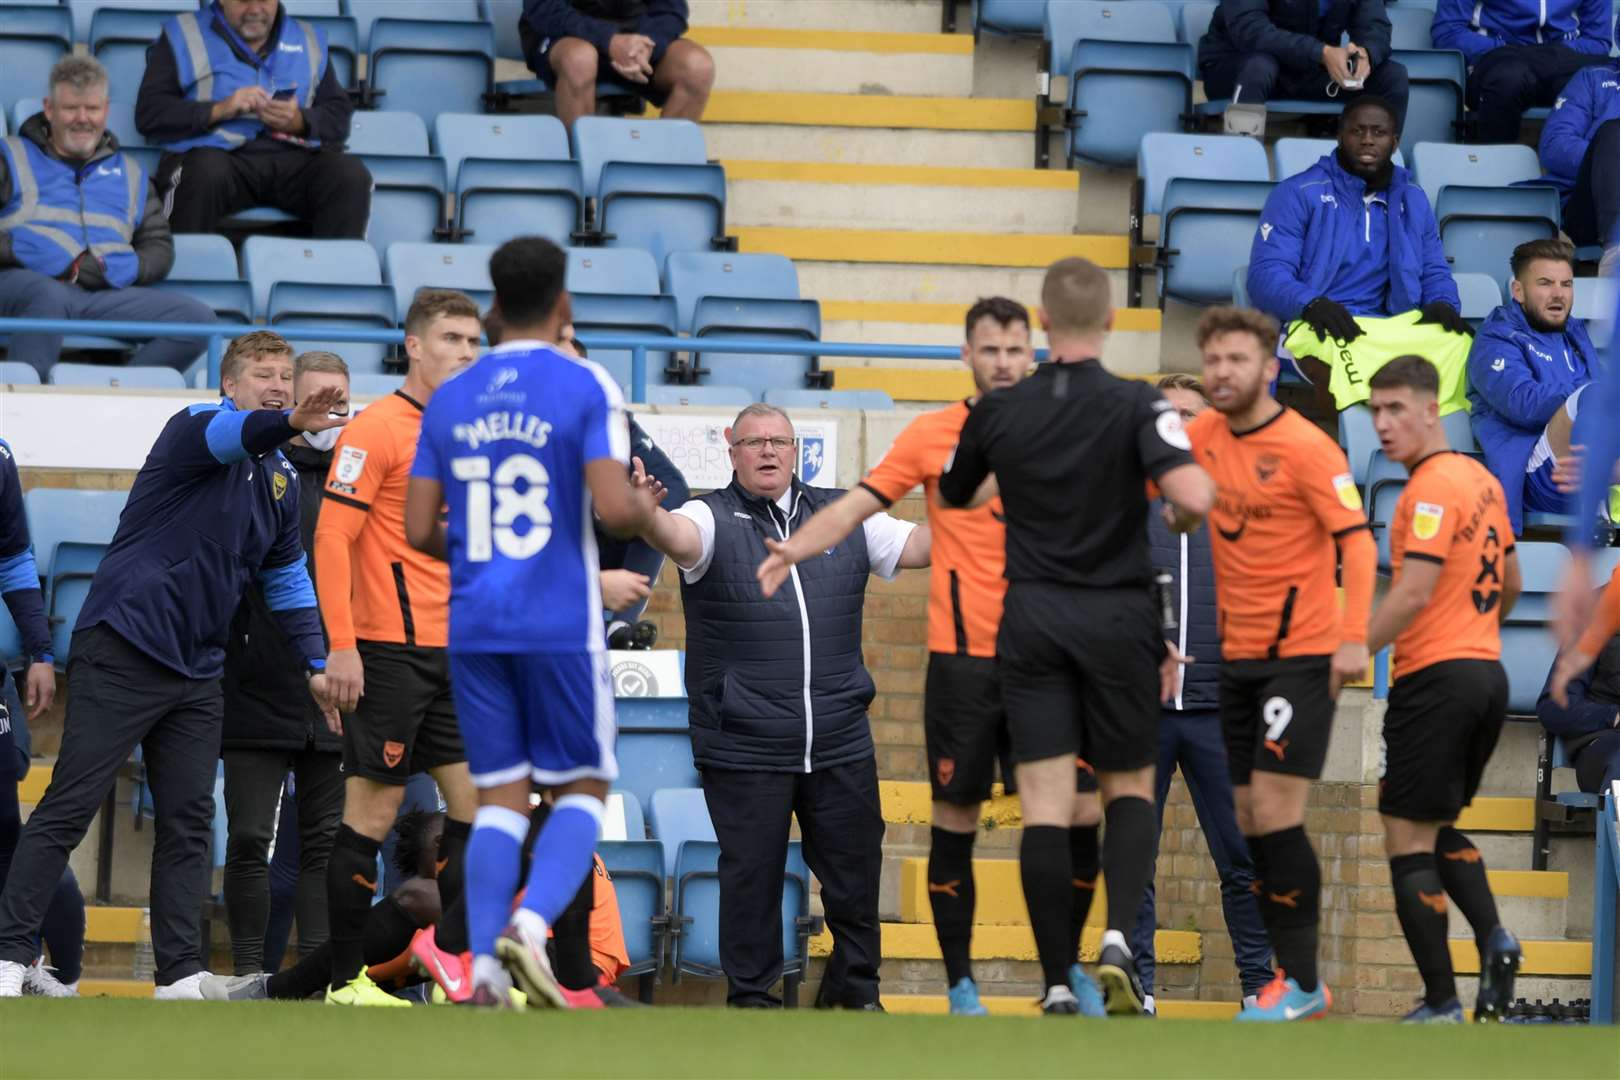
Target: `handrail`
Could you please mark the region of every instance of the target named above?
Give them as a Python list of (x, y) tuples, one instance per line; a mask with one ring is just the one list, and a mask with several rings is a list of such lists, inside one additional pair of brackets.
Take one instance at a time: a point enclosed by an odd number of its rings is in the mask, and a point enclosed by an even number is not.
[[(908, 345), (738, 337), (714, 338), (633, 335), (585, 330), (577, 335), (588, 348), (632, 351), (630, 398), (636, 402), (645, 402), (648, 352), (696, 352), (734, 354), (766, 353), (779, 355), (956, 360), (962, 355), (957, 346)], [(396, 344), (403, 342), (403, 331), (296, 325), (212, 324), (24, 318), (0, 318), (0, 334), (28, 332), (132, 338), (190, 337), (207, 339), (209, 387), (218, 387), (224, 341), (260, 331), (271, 331), (291, 341), (310, 340), (340, 342)], [(1046, 359), (1045, 349), (1036, 351), (1036, 360)]]

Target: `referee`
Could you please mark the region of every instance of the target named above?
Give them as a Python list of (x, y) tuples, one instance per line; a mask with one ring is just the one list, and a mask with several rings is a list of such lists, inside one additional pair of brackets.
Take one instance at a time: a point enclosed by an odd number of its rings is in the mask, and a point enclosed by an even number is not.
[(1159, 701), (1173, 685), (1179, 656), (1164, 640), (1151, 594), (1152, 576), (1146, 533), (1147, 481), (1157, 482), (1180, 532), (1194, 528), (1213, 505), (1214, 485), (1192, 459), (1178, 414), (1152, 386), (1109, 375), (1098, 361), (1113, 319), (1108, 278), (1094, 263), (1073, 257), (1053, 264), (1043, 282), (1040, 322), (1048, 334), (1051, 360), (1019, 385), (987, 394), (967, 417), (953, 462), (939, 482), (939, 494), (949, 505), (970, 506), (1000, 493), (1006, 518), (1006, 604), (997, 642), (1003, 697), (1025, 822), (1020, 855), (1023, 886), (1047, 989), (1041, 1005), (1046, 1014), (1077, 1014), (1080, 1008), (1069, 986), (1072, 871), (1069, 829), (1075, 811), (1075, 759), (1082, 756), (1099, 774), (1106, 824), (1102, 866), (1107, 885), (1107, 926), (1098, 971), (1111, 1015), (1142, 1012), (1142, 992), (1126, 939), (1154, 864), (1154, 773)]

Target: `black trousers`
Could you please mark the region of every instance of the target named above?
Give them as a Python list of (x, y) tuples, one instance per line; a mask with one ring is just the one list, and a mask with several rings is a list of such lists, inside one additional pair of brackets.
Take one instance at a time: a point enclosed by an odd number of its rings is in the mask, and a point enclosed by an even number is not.
[(1598, 128), (1581, 164), (1574, 189), (1564, 212), (1564, 230), (1577, 245), (1598, 244), (1606, 247), (1620, 242), (1620, 119), (1608, 121)]
[(73, 635), (68, 673), (69, 696), (62, 745), (49, 787), (22, 832), (0, 902), (0, 960), (31, 963), (42, 920), (71, 852), (81, 841), (136, 744), (141, 747), (157, 814), (150, 886), (151, 928), (158, 986), (171, 984), (206, 968), (200, 940), (200, 907), (208, 890), (214, 783), (222, 729), (222, 695), (219, 679), (191, 680), (156, 662), (112, 630), (100, 624)]
[(1404, 65), (1389, 60), (1364, 74), (1365, 84), (1361, 91), (1353, 91), (1336, 88), (1336, 93), (1331, 99), (1327, 88), (1332, 81), (1325, 68), (1318, 66), (1306, 72), (1283, 68), (1276, 58), (1267, 53), (1246, 55), (1234, 54), (1217, 57), (1199, 69), (1209, 100), (1233, 99), (1242, 104), (1264, 104), (1273, 99), (1350, 101), (1363, 94), (1381, 95), (1396, 109), (1398, 128), (1403, 128), (1409, 100), (1409, 77)]
[(1475, 112), (1473, 141), (1483, 144), (1518, 142), (1523, 113), (1529, 108), (1552, 105), (1571, 77), (1585, 66), (1608, 63), (1608, 57), (1580, 53), (1561, 44), (1506, 46), (1492, 50), (1479, 59), (1467, 77), (1467, 99), (1469, 108)]
[(816, 1003), (854, 1008), (879, 1001), (880, 946), (879, 897), (884, 826), (879, 799), (875, 758), (805, 774), (704, 768), (701, 781), (720, 847), (720, 953), (728, 984), (729, 1006), (768, 1006), (781, 1004), (770, 992), (783, 973), (781, 897), (791, 819), (797, 814), (806, 862), (819, 881), (826, 923), (835, 941)]
[(372, 178), (359, 157), (333, 150), (314, 151), (294, 146), (264, 146), (254, 142), (232, 152), (203, 146), (178, 154), (166, 154), (160, 163), (161, 189), (173, 233), (214, 233), (223, 218), (256, 206), (271, 206), (309, 222), (314, 238), (365, 239), (371, 204)]
[(223, 888), (232, 941), (234, 973), (241, 975), (263, 971), (265, 938), (271, 909), (269, 859), (286, 772), (291, 769), (295, 776), (299, 865), (295, 905), (300, 956), (306, 956), (328, 938), (325, 868), (343, 808), (344, 790), (340, 753), (307, 749), (295, 752), (282, 750), (228, 750), (224, 752), (224, 794), (229, 825)]

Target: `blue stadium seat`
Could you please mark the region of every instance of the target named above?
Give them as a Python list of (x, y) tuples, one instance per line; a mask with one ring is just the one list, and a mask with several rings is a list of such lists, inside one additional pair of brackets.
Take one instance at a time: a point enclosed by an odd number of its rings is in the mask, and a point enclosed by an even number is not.
[[(326, 327), (347, 329), (392, 330), (395, 325), (395, 301), (392, 289), (384, 285), (313, 283), (279, 280), (271, 288), (267, 311), (267, 322), (272, 326), (284, 323), (300, 327)], [(343, 357), (353, 374), (382, 374), (390, 345), (373, 342), (343, 342), (301, 338), (293, 342), (296, 352), (319, 350), (335, 352)]]
[(881, 411), (894, 409), (894, 401), (886, 392), (879, 390), (832, 390), (767, 388), (764, 394), (765, 403), (784, 408), (809, 409), (867, 410)]
[[(697, 789), (700, 782), (698, 771), (693, 763), (690, 736), (685, 729), (626, 729), (621, 727), (618, 734), (616, 753), (621, 773), (614, 786), (636, 796), (643, 806), (649, 808), (649, 827), (661, 840), (665, 835), (659, 828), (658, 807), (654, 795), (666, 789)], [(672, 859), (674, 851), (672, 846), (669, 853)]]
[(609, 794), (605, 807), (605, 814), (602, 833), (603, 837), (617, 839), (618, 826), (622, 825), (623, 838), (630, 841), (645, 840), (647, 835), (644, 812), (640, 802), (633, 793), (615, 790)]
[(1536, 705), (1557, 654), (1557, 642), (1546, 624), (1523, 625), (1515, 621), (1501, 627), (1501, 661), (1507, 673), (1509, 688), (1507, 711), (1509, 716), (1532, 720), (1536, 718)]
[(800, 295), (796, 270), (792, 261), (781, 255), (760, 254), (677, 253), (670, 256), (664, 265), (666, 290), (676, 298), (681, 329), (690, 332), (698, 300), (706, 296), (770, 299), (798, 299)]
[(615, 703), (618, 725), (624, 729), (655, 729), (689, 731), (689, 705), (684, 693), (684, 685), (672, 688), (679, 692), (673, 696), (641, 697), (617, 697)]
[(1338, 442), (1345, 451), (1355, 483), (1364, 490), (1373, 453), (1379, 449), (1380, 443), (1373, 426), (1371, 410), (1364, 404), (1357, 403), (1350, 406), (1338, 414)]
[(376, 251), (363, 240), (316, 240), (253, 236), (244, 241), (241, 258), (246, 278), (252, 289), (255, 312), (262, 317), (270, 316), (270, 290), (278, 281), (338, 285), (381, 285), (382, 275)]
[(146, 68), (146, 51), (161, 34), (163, 24), (177, 11), (186, 9), (187, 5), (172, 2), (156, 10), (119, 8), (100, 5), (91, 18), (89, 40), (89, 51), (108, 71), (111, 100), (134, 103)]
[[(819, 301), (705, 296), (698, 301), (690, 330), (694, 338), (714, 339), (735, 338), (776, 338), (795, 341), (819, 341), (821, 328)], [(807, 380), (818, 381), (819, 365), (816, 357), (786, 354), (694, 352), (692, 356), (693, 374), (727, 385), (740, 386), (761, 397), (773, 389), (795, 390), (804, 388)]]
[(696, 785), (689, 787), (661, 787), (650, 795), (648, 818), (649, 831), (665, 845), (665, 875), (673, 875), (679, 845), (689, 841), (714, 841), (716, 836), (702, 789)]
[(352, 395), (359, 397), (383, 397), (403, 388), (405, 376), (377, 373), (362, 373), (352, 375), (350, 382)]
[[(1212, 17), (1218, 6), (1213, 0), (1191, 0), (1181, 5), (1180, 20), (1180, 40), (1196, 48), (1202, 37), (1207, 33)], [(1272, 99), (1267, 108), (1274, 114), (1335, 115), (1342, 111), (1342, 105), (1337, 102), (1291, 99)], [(1200, 116), (1221, 115), (1229, 102), (1218, 98), (1195, 106), (1194, 112)]]
[(381, 256), (396, 243), (432, 243), (448, 233), (445, 218), (446, 170), (441, 158), (429, 156), (383, 156), (362, 153), (361, 158), (372, 177), (373, 187), (370, 217), (368, 221), (366, 239)]
[(349, 153), (365, 155), (422, 157), (431, 155), (428, 128), (422, 117), (413, 111), (391, 110), (357, 110), (353, 115), (346, 147)]
[(1423, 142), (1456, 143), (1462, 128), (1465, 101), (1466, 62), (1462, 54), (1455, 50), (1436, 50), (1425, 46), (1418, 49), (1394, 49), (1391, 59), (1407, 68), (1410, 87), (1408, 111), (1401, 141), (1410, 147)]
[[(677, 324), (676, 305), (673, 297), (571, 292), (573, 323), (577, 333), (588, 335), (591, 331), (636, 337), (675, 337)], [(631, 382), (632, 358), (629, 350), (597, 348), (590, 350), (590, 359), (604, 367), (622, 387), (628, 388)], [(649, 383), (659, 381), (672, 365), (668, 351), (648, 353), (646, 370)]]
[[(1336, 140), (1325, 138), (1284, 137), (1277, 140), (1272, 148), (1273, 174), (1275, 179), (1280, 181), (1301, 173), (1318, 162), (1322, 156), (1334, 153), (1337, 147)], [(1396, 165), (1405, 167), (1406, 162), (1401, 150), (1397, 147), (1393, 160)]]
[(27, 97), (37, 97), (47, 91), (50, 70), (56, 62), (69, 53), (73, 44), (72, 18), (66, 7), (41, 5), (24, 7), (6, 6), (0, 26), (0, 104)]
[(233, 322), (248, 323), (253, 322), (254, 308), (251, 290), (247, 283), (240, 279), (236, 252), (228, 239), (212, 234), (177, 234), (173, 237), (175, 258), (167, 278), (153, 285), (160, 289), (190, 296), (213, 308), (217, 316)]
[[(389, 3), (389, 17), (374, 20), (369, 39), (368, 94), (391, 109), (415, 112), (427, 121), (442, 111), (467, 113), (481, 111), (486, 93), (490, 93), (494, 66), (493, 30), (487, 22), (429, 21), (396, 17), (409, 11), (412, 5)], [(447, 3), (428, 5), (438, 16)]]
[(1048, 0), (974, 0), (972, 7), (973, 33), (976, 40), (983, 33), (1026, 38), (1040, 38), (1044, 33)]
[(185, 0), (66, 0), (65, 7), (71, 13), (73, 41), (87, 44), (92, 38), (95, 14), (99, 11), (122, 10), (149, 13), (156, 12), (165, 16), (188, 10), (195, 10), (198, 5), (189, 3)]
[[(1522, 579), (1522, 590), (1519, 600), (1507, 618), (1506, 623), (1542, 627), (1551, 623), (1551, 598), (1558, 592), (1570, 558), (1569, 550), (1559, 543), (1521, 540), (1516, 544)], [(1546, 674), (1546, 669), (1542, 669), (1542, 679)]]
[[(662, 290), (659, 267), (648, 252), (630, 249), (568, 248), (567, 253), (566, 287), (570, 293), (610, 293), (644, 295), (658, 295)], [(795, 278), (794, 296), (797, 291)]]
[(129, 494), (125, 491), (83, 491), (72, 489), (34, 488), (25, 495), (25, 513), (29, 521), (36, 562), (41, 573), (55, 660), (58, 667), (65, 670), (69, 656), (72, 630), (88, 593), (93, 574), (113, 537)]
[(1407, 482), (1408, 474), (1404, 466), (1386, 457), (1381, 449), (1376, 449), (1369, 462), (1366, 478), (1367, 495), (1364, 501), (1367, 508), (1367, 516), (1377, 544), (1377, 564), (1380, 572), (1389, 573), (1391, 568), (1391, 552), (1390, 525), (1397, 504)]
[(669, 926), (669, 915), (665, 898), (665, 858), (661, 841), (639, 839), (626, 841), (601, 841), (596, 849), (613, 882), (629, 964), (622, 975), (640, 975), (658, 972), (662, 968)]
[(1189, 0), (1180, 5), (1177, 20), (1178, 40), (1197, 48), (1202, 37), (1207, 32), (1209, 24), (1218, 5), (1214, 0)]
[(32, 365), (21, 361), (0, 360), (0, 385), (39, 385), (41, 380), (37, 371)]
[(1448, 443), (1451, 449), (1465, 453), (1478, 453), (1478, 445), (1471, 428), (1470, 415), (1467, 411), (1460, 410), (1441, 416), (1441, 424), (1446, 434)]
[(572, 133), (573, 157), (581, 163), (587, 197), (595, 198), (599, 195), (602, 168), (609, 162), (642, 163), (675, 166), (701, 166), (709, 162), (701, 128), (695, 122), (684, 120), (647, 120), (605, 117), (581, 117), (575, 124)]
[(367, 51), (372, 51), (377, 47), (373, 38), (375, 23), (386, 20), (418, 20), (464, 24), (482, 22), (485, 17), (478, 0), (435, 0), (431, 3), (400, 2), (396, 0), (342, 0), (342, 11), (354, 19), (360, 34), (360, 41)]
[(1588, 331), (1594, 343), (1601, 348), (1608, 346), (1614, 335), (1617, 293), (1620, 289), (1614, 279), (1586, 278), (1577, 278), (1575, 282), (1575, 293), (1572, 309), (1572, 316), (1587, 320)]
[(433, 120), (433, 151), (445, 159), (448, 176), (455, 182), (462, 160), (469, 158), (512, 161), (565, 161), (571, 159), (568, 134), (559, 120), (554, 116), (465, 114), (442, 112)]
[[(601, 168), (596, 205), (595, 229), (599, 240), (606, 247), (628, 247), (646, 250), (659, 262), (672, 252), (725, 250), (729, 243), (725, 235), (726, 180), (723, 168), (717, 164), (682, 165), (661, 163), (607, 161)], [(659, 121), (663, 123), (687, 123), (683, 121)]]
[(319, 30), (326, 38), (328, 63), (339, 83), (346, 88), (354, 88), (357, 84), (358, 58), (361, 54), (359, 33), (355, 19), (346, 16), (293, 13)]
[(584, 198), (580, 166), (569, 159), (568, 135), (556, 117), (440, 113), (434, 124), (434, 147), (443, 158), (456, 195), (454, 239), (473, 236), (481, 243), (497, 245), (518, 235), (540, 235), (566, 246), (584, 226)]
[(178, 370), (161, 366), (110, 365), (58, 362), (49, 371), (50, 385), (92, 388), (155, 389), (186, 389), (184, 377)]
[[(1233, 271), (1245, 261), (1265, 202), (1273, 186), (1263, 146), (1257, 140), (1236, 136), (1159, 133), (1143, 135), (1137, 166), (1139, 177), (1133, 189), (1133, 249), (1142, 243), (1142, 220), (1147, 214), (1160, 216), (1155, 268), (1158, 274), (1160, 307), (1168, 296), (1194, 304), (1229, 303)], [(1141, 269), (1132, 263), (1133, 303), (1139, 302)]]
[(1392, 28), (1391, 45), (1392, 49), (1425, 50), (1432, 48), (1430, 29), (1434, 12), (1430, 9), (1403, 3), (1386, 5), (1386, 12)]
[[(675, 982), (686, 974), (712, 978), (722, 978), (719, 919), (718, 842), (692, 838), (681, 843), (674, 859), (674, 899), (671, 918), (677, 928), (673, 948), (672, 967)], [(782, 907), (784, 975), (792, 979), (802, 974), (808, 964), (807, 943), (812, 921), (809, 917), (809, 872), (805, 865), (800, 842), (789, 842), (786, 858)]]
[(494, 248), (488, 245), (462, 244), (395, 243), (388, 248), (385, 257), (388, 283), (394, 288), (397, 318), (402, 322), (417, 291), (424, 287), (456, 289), (468, 294), (485, 310), (492, 298), (493, 286), (489, 276), (488, 264)]
[[(1115, 3), (1108, 0), (1070, 0), (1047, 5), (1045, 20), (1051, 73), (1068, 79), (1065, 118), (1065, 151), (1068, 162), (1084, 161), (1118, 167), (1132, 164), (1143, 132), (1181, 130), (1190, 111), (1195, 68), (1194, 47), (1178, 42), (1170, 9), (1159, 3)], [(1122, 101), (1130, 101), (1129, 109), (1119, 107)]]
[(1443, 246), (1458, 268), (1491, 274), (1505, 293), (1511, 277), (1509, 263), (1512, 249), (1527, 240), (1558, 237), (1561, 208), (1557, 190), (1538, 183), (1542, 173), (1535, 151), (1527, 146), (1469, 146), (1426, 143), (1418, 145), (1413, 154), (1416, 177), (1433, 205)]
[(1502, 292), (1495, 278), (1488, 274), (1473, 272), (1457, 272), (1453, 276), (1456, 282), (1461, 303), (1460, 314), (1477, 328), (1480, 323), (1502, 303)]
[(751, 392), (741, 387), (713, 385), (654, 385), (650, 381), (647, 390), (647, 404), (661, 406), (712, 407), (728, 409), (739, 409), (758, 400)]

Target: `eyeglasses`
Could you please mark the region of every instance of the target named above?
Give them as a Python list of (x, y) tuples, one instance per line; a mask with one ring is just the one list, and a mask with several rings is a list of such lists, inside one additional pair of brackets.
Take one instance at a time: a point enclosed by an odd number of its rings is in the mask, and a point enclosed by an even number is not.
[(794, 437), (751, 437), (737, 440), (730, 445), (740, 447), (755, 453), (759, 452), (768, 444), (774, 449), (780, 452), (786, 452), (792, 449), (796, 441)]

